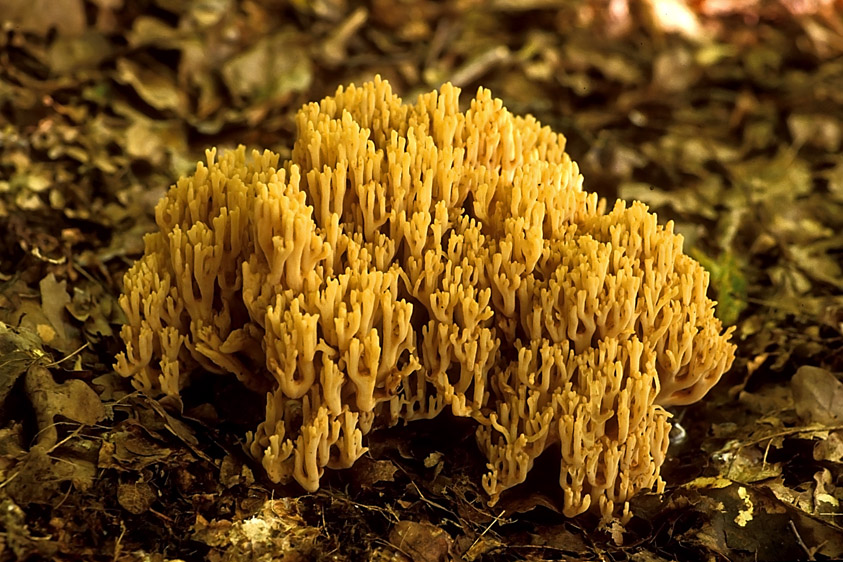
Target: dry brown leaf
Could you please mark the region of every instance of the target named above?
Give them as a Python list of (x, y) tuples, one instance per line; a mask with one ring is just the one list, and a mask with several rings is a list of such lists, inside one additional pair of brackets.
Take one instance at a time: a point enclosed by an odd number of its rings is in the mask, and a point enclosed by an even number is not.
[(824, 461), (836, 463), (843, 463), (843, 431), (839, 430), (833, 432), (829, 432), (828, 437), (817, 442), (814, 447), (813, 456), (814, 460), (819, 461)]
[(67, 284), (65, 280), (58, 282), (52, 272), (40, 281), (42, 310), (52, 326), (56, 334), (63, 342), (68, 339), (70, 330), (65, 319), (65, 308), (69, 305), (71, 301), (70, 297), (67, 293)]
[(34, 365), (28, 369), (25, 381), (26, 392), (36, 414), (39, 430), (34, 446), (48, 451), (58, 442), (58, 432), (54, 422), (55, 416), (61, 416), (83, 425), (92, 425), (105, 418), (105, 409), (99, 397), (85, 382), (75, 379), (59, 384), (55, 382), (49, 370), (41, 365)]
[(452, 539), (444, 530), (428, 522), (403, 521), (398, 522), (391, 530), (389, 536), (390, 543), (397, 548), (399, 552), (408, 555), (413, 562), (444, 562), (450, 559), (449, 555), (452, 545)]
[(803, 366), (798, 369), (791, 382), (796, 412), (806, 423), (817, 423), (831, 426), (843, 423), (843, 383), (834, 375), (826, 369), (810, 366)]

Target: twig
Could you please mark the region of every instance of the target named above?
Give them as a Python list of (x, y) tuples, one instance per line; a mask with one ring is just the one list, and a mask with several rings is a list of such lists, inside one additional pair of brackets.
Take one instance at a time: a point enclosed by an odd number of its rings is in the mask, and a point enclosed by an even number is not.
[(798, 543), (808, 556), (808, 561), (815, 561), (815, 558), (811, 549), (808, 548), (806, 544), (805, 544), (792, 519), (789, 521), (789, 525), (793, 532), (796, 538)]
[(506, 512), (504, 511), (497, 515), (493, 515), (493, 520), (489, 524), (477, 537), (466, 552), (470, 552), (478, 543), (483, 537), (492, 527), (492, 526), (501, 521)]
[(771, 440), (777, 437), (781, 437), (803, 433), (813, 433), (825, 431), (836, 431), (843, 430), (843, 424), (830, 426), (819, 425), (791, 428), (758, 438), (751, 441), (732, 444), (727, 450), (730, 452), (764, 442), (766, 440)]
[(119, 559), (122, 548), (122, 540), (126, 532), (126, 528), (123, 522), (121, 520), (120, 525), (121, 531), (115, 542), (113, 560), (115, 562)]
[(73, 357), (82, 351), (89, 346), (89, 342), (86, 342), (80, 347), (68, 355), (61, 359), (55, 361), (51, 363), (44, 365), (48, 368), (53, 367)]

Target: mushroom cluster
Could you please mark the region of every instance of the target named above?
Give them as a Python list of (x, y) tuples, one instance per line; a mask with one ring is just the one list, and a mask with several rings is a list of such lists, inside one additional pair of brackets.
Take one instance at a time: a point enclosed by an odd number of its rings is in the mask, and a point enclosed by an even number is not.
[(730, 368), (735, 352), (706, 294), (710, 276), (682, 251), (682, 238), (639, 203), (619, 202), (608, 212), (604, 201), (582, 189), (582, 177), (565, 150), (565, 138), (529, 117), (513, 116), (483, 88), (462, 112), (457, 88), (447, 84), (407, 105), (378, 77), (359, 87), (339, 88), (334, 96), (304, 106), (297, 115), (297, 136), (290, 159), (282, 163), (278, 154), (237, 149), (218, 156), (213, 148), (191, 177), (180, 178), (156, 207), (157, 231), (145, 236), (145, 253), (125, 275), (121, 304), (128, 320), (121, 333), (126, 347), (115, 368), (146, 393), (173, 395), (210, 373), (231, 373), (248, 388), (266, 395), (266, 418), (247, 438), (247, 447), (274, 482), (297, 481), (305, 490), (315, 491), (325, 468), (349, 468), (365, 451), (364, 438), (373, 428), (440, 415), (442, 411), (476, 420), (478, 446), (490, 461), (483, 485), (493, 504), (505, 490), (525, 481), (536, 458), (550, 448), (558, 457), (565, 515), (574, 516), (593, 507), (605, 518), (628, 515), (628, 499), (638, 491), (665, 486), (659, 475), (668, 444), (669, 416), (663, 406), (696, 402)]

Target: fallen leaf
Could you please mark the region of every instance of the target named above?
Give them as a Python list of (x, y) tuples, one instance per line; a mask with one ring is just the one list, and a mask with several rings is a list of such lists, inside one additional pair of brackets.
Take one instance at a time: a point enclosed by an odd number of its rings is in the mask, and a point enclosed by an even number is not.
[[(313, 78), (310, 60), (305, 51), (300, 37), (297, 33), (283, 32), (261, 39), (250, 49), (232, 58), (224, 64), (221, 70), (224, 81), (231, 92), (237, 96), (257, 101), (270, 100), (282, 101), (285, 96), (293, 92), (305, 90)], [(280, 57), (278, 53), (285, 53)]]
[(58, 442), (58, 432), (53, 419), (57, 416), (61, 416), (83, 425), (92, 425), (105, 418), (105, 409), (98, 395), (84, 381), (73, 379), (60, 384), (55, 382), (49, 370), (41, 365), (34, 365), (28, 369), (25, 380), (25, 390), (34, 410), (39, 429), (34, 446), (48, 451)]
[(139, 515), (147, 511), (156, 500), (156, 494), (148, 484), (144, 483), (135, 483), (131, 484), (119, 484), (117, 491), (117, 499), (121, 506), (132, 514)]
[(26, 330), (16, 331), (4, 323), (0, 322), (0, 371), (0, 406), (2, 406), (18, 379), (36, 361), (44, 355), (39, 338)]
[(45, 37), (54, 28), (60, 35), (74, 35), (82, 33), (86, 27), (85, 15), (86, 11), (82, 0), (5, 0), (3, 8), (3, 20), (17, 26), (24, 31), (30, 31)]
[(71, 301), (70, 297), (67, 293), (67, 284), (65, 280), (58, 282), (52, 272), (41, 280), (40, 285), (42, 310), (60, 339), (64, 341), (68, 339), (69, 331), (66, 326), (65, 313), (65, 308)]
[(827, 438), (819, 440), (814, 446), (813, 455), (814, 460), (819, 461), (824, 461), (836, 463), (843, 463), (843, 431), (835, 431), (829, 433)]
[(810, 366), (801, 366), (791, 380), (791, 386), (794, 398), (796, 412), (805, 423), (817, 423), (831, 426), (843, 423), (843, 382), (826, 369)]
[(835, 514), (839, 511), (840, 505), (838, 500), (835, 496), (836, 487), (833, 482), (831, 473), (828, 469), (824, 468), (814, 474), (814, 480), (815, 484), (813, 496), (815, 515), (831, 515)]
[(187, 99), (185, 93), (179, 89), (175, 82), (175, 77), (169, 68), (161, 64), (149, 62), (143, 65), (133, 60), (126, 58), (122, 58), (117, 61), (117, 80), (133, 87), (139, 96), (148, 104), (158, 110), (173, 110), (180, 114), (184, 114), (187, 106)]
[(443, 562), (451, 559), (449, 555), (452, 545), (452, 539), (444, 530), (430, 523), (401, 520), (390, 530), (389, 539), (390, 543), (403, 553), (409, 555), (414, 562)]

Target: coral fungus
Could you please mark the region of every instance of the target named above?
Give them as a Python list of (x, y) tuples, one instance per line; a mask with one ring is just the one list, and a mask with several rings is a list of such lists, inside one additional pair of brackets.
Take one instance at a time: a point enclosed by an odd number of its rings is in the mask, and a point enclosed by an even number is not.
[(682, 240), (671, 223), (661, 226), (643, 204), (618, 202), (609, 212), (595, 194), (584, 192), (578, 168), (565, 152), (565, 138), (529, 117), (515, 117), (482, 88), (464, 112), (459, 109), (458, 89), (448, 84), (405, 105), (380, 78), (360, 87), (339, 88), (335, 95), (300, 109), (291, 160), (281, 163), (273, 152), (247, 154), (243, 147), (219, 156), (211, 149), (191, 177), (181, 178), (155, 209), (159, 230), (145, 237), (145, 254), (126, 275), (121, 303), (129, 321), (121, 332), (126, 348), (115, 368), (146, 393), (175, 395), (205, 373), (231, 373), (247, 387), (266, 394), (266, 418), (248, 438), (248, 448), (275, 482), (295, 480), (307, 490), (316, 490), (325, 468), (350, 467), (366, 450), (363, 439), (374, 427), (436, 416), (444, 410), (477, 421), (477, 443), (490, 462), (483, 484), (493, 504), (503, 491), (525, 480), (536, 458), (553, 445), (558, 454), (565, 515), (574, 516), (592, 507), (606, 518), (628, 513), (627, 500), (639, 490), (664, 487), (659, 472), (668, 446), (669, 416), (662, 406), (698, 401), (731, 365), (735, 353), (706, 295), (709, 277), (697, 262), (682, 253)]

